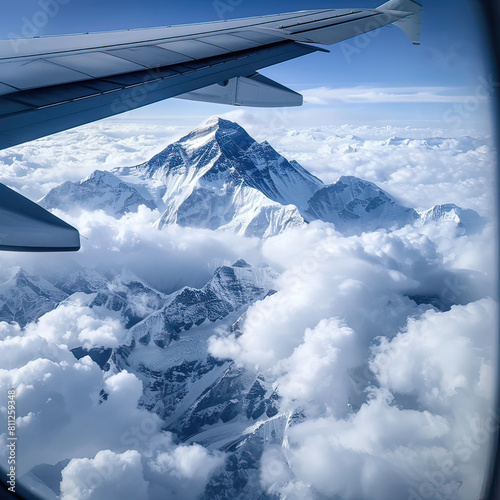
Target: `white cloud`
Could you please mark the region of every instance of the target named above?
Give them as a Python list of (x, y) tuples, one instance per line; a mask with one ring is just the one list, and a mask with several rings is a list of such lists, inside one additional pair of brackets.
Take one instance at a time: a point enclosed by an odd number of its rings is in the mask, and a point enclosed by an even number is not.
[(6, 253), (0, 254), (0, 265), (5, 267), (20, 266), (30, 272), (36, 274), (45, 274), (57, 273), (60, 269), (76, 265), (104, 271), (109, 274), (117, 274), (126, 268), (158, 290), (170, 293), (186, 285), (197, 287), (203, 286), (211, 277), (218, 266), (232, 263), (241, 258), (252, 264), (259, 264), (262, 258), (259, 251), (260, 240), (237, 237), (231, 234), (207, 230), (169, 226), (160, 232), (152, 226), (159, 216), (158, 211), (153, 211), (141, 206), (137, 213), (128, 214), (121, 219), (116, 219), (100, 211), (92, 212), (83, 212), (77, 216), (68, 216), (57, 210), (55, 213), (80, 230), (82, 247), (78, 253), (53, 255)]
[[(382, 339), (380, 344), (373, 348), (374, 357), (370, 364), (380, 384), (397, 393), (414, 395), (423, 407), (439, 412), (447, 411), (455, 399), (461, 400), (461, 394), (465, 393), (470, 404), (477, 398), (488, 401), (494, 391), (496, 358), (494, 352), (496, 324), (495, 317), (496, 305), (490, 298), (463, 306), (454, 306), (450, 311), (442, 313), (428, 311), (418, 319), (411, 317), (405, 330), (391, 340)], [(478, 410), (479, 402), (475, 400), (472, 406)]]
[(441, 417), (412, 410), (401, 410), (391, 404), (390, 398), (384, 391), (374, 392), (372, 399), (346, 420), (336, 420), (332, 418), (317, 419), (299, 424), (291, 428), (288, 434), (289, 448), (282, 450), (294, 474), (295, 481), (307, 484), (328, 498), (339, 497), (346, 500), (364, 499), (373, 500), (392, 498), (407, 498), (409, 491), (406, 467), (413, 467), (416, 474), (420, 472), (419, 467), (430, 466), (437, 467), (442, 459), (451, 455), (444, 447), (432, 447), (433, 443), (450, 431), (447, 422)]
[(43, 315), (36, 324), (27, 325), (27, 331), (43, 338), (54, 344), (64, 344), (70, 349), (81, 346), (88, 349), (94, 347), (118, 347), (122, 342), (127, 334), (118, 316), (107, 309), (96, 307), (90, 308), (88, 305), (92, 296), (81, 293), (76, 293), (62, 303), (54, 310)]
[[(342, 102), (353, 103), (360, 102), (372, 104), (381, 103), (462, 103), (471, 96), (458, 94), (464, 89), (449, 87), (360, 87), (338, 88), (320, 87), (302, 91), (305, 101), (314, 104), (330, 104), (338, 101)], [(489, 102), (489, 97), (483, 95), (477, 98), (482, 102)]]
[[(418, 319), (410, 318), (407, 327), (391, 340), (385, 339), (373, 349), (374, 356), (370, 365), (376, 374), (380, 389), (370, 388), (367, 402), (343, 418), (328, 415), (292, 425), (287, 434), (287, 446), (283, 448), (270, 447), (262, 459), (262, 480), (270, 491), (289, 492), (296, 495), (301, 484), (307, 484), (329, 498), (380, 500), (387, 498), (449, 498), (466, 499), (475, 497), (480, 489), (488, 460), (488, 442), (498, 425), (498, 418), (490, 411), (495, 391), (495, 322), (496, 304), (489, 298), (464, 306), (456, 306), (444, 314), (429, 310)], [(411, 399), (415, 402), (413, 410), (402, 407), (411, 405)], [(315, 380), (310, 389), (313, 394)], [(403, 393), (407, 400), (399, 399)]]
[[(303, 228), (289, 231), (264, 243), (262, 252), (272, 266), (284, 271), (277, 283), (279, 292), (253, 305), (248, 311), (242, 334), (237, 340), (234, 335), (211, 340), (210, 349), (214, 355), (231, 357), (241, 362), (267, 369), (288, 358), (303, 341), (306, 328), (313, 328), (324, 318), (338, 318), (355, 331), (362, 349), (366, 349), (376, 335), (393, 335), (405, 324), (407, 316), (420, 314), (427, 306), (420, 307), (402, 295), (426, 294), (446, 297), (447, 283), (454, 284), (460, 276), (460, 301), (467, 301), (481, 297), (484, 290), (473, 285), (473, 281), (462, 275), (455, 275), (452, 263), (446, 262), (436, 243), (423, 234), (411, 228), (389, 233), (382, 231), (346, 238), (334, 232), (328, 224), (314, 223)], [(474, 260), (479, 263), (483, 257), (477, 245)], [(479, 235), (476, 242), (483, 241)]]
[(308, 414), (313, 413), (319, 404), (332, 410), (337, 409), (337, 414), (345, 411), (349, 400), (350, 382), (348, 370), (354, 368), (361, 363), (361, 355), (355, 333), (335, 319), (321, 321), (314, 329), (306, 329), (304, 336), (303, 343), (296, 347), (291, 356), (280, 363), (280, 369), (285, 373), (277, 381), (280, 394), (285, 398), (308, 408)]
[[(43, 463), (54, 464), (65, 459), (72, 459), (63, 471), (61, 498), (68, 500), (128, 498), (146, 499), (151, 491), (152, 499), (173, 493), (175, 498), (195, 499), (202, 493), (211, 472), (224, 463), (225, 456), (218, 452), (213, 453), (198, 445), (176, 445), (170, 434), (162, 431), (160, 418), (137, 406), (143, 388), (142, 383), (134, 374), (123, 371), (116, 373), (105, 373), (87, 356), (77, 361), (69, 350), (72, 345), (88, 341), (92, 346), (111, 339), (114, 346), (123, 330), (121, 324), (115, 319), (98, 316), (102, 311), (86, 308), (83, 294), (76, 294), (63, 305), (22, 330), (15, 324), (0, 323), (0, 357), (2, 364), (0, 371), (1, 410), (2, 420), (6, 418), (7, 390), (16, 388), (17, 433), (23, 438), (18, 441), (17, 453), (24, 458), (18, 465), (17, 473), (19, 478), (34, 466)], [(6, 443), (6, 433), (1, 433), (0, 442)], [(2, 447), (1, 457), (5, 458), (6, 445)]]
[(61, 500), (121, 500), (125, 498), (143, 499), (147, 498), (147, 483), (144, 479), (142, 471), (141, 456), (136, 450), (130, 450), (118, 455), (110, 450), (103, 450), (96, 454), (94, 459), (73, 459), (62, 472), (61, 493)]
[(188, 500), (195, 500), (203, 493), (210, 474), (223, 465), (225, 458), (221, 452), (210, 453), (200, 445), (194, 444), (189, 446), (183, 445), (165, 451), (157, 449), (147, 463), (149, 477), (154, 485), (154, 498), (180, 498)]

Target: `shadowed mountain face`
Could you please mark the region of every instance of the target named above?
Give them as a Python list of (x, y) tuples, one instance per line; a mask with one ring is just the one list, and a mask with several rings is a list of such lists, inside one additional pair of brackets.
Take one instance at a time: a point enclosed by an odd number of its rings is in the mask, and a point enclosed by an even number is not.
[(9, 322), (13, 321), (17, 322), (20, 326), (24, 326), (28, 323), (36, 320), (41, 316), (55, 308), (61, 301), (68, 297), (67, 293), (40, 276), (34, 276), (19, 268), (12, 268), (6, 280), (0, 285), (0, 320)]

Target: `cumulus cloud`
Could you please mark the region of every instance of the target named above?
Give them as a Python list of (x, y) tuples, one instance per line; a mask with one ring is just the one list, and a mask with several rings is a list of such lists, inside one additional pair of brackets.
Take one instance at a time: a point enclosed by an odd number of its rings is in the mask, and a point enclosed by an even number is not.
[(210, 453), (200, 445), (194, 444), (189, 446), (183, 445), (176, 447), (171, 446), (171, 450), (155, 450), (152, 456), (147, 463), (148, 475), (153, 485), (152, 498), (180, 498), (188, 500), (196, 500), (204, 491), (207, 481), (212, 473), (224, 463), (225, 457), (221, 452)]
[(405, 465), (413, 466), (420, 461), (435, 467), (439, 464), (438, 460), (448, 456), (446, 449), (427, 449), (433, 442), (447, 433), (449, 429), (447, 422), (441, 417), (413, 410), (402, 410), (390, 404), (390, 398), (383, 390), (373, 393), (373, 399), (345, 421), (332, 418), (319, 419), (302, 423), (290, 429), (288, 434), (289, 448), (282, 450), (296, 482), (308, 484), (318, 492), (328, 498), (334, 498), (337, 494), (340, 498), (352, 500), (360, 498), (369, 500), (393, 498), (407, 498), (408, 487)]
[(294, 349), (293, 354), (280, 363), (280, 368), (285, 374), (277, 379), (280, 393), (284, 398), (290, 399), (307, 407), (309, 414), (313, 412), (316, 406), (322, 404), (329, 408), (344, 411), (348, 403), (348, 395), (350, 387), (348, 371), (361, 363), (361, 356), (354, 331), (342, 325), (335, 319), (321, 321), (314, 329), (306, 329), (303, 343)]
[[(126, 449), (121, 437), (134, 425), (139, 425), (146, 418), (151, 420), (158, 430), (160, 422), (145, 411), (137, 409), (137, 402), (142, 392), (142, 383), (133, 375), (125, 372), (114, 375), (105, 375), (88, 356), (77, 361), (65, 346), (53, 344), (38, 336), (28, 335), (5, 339), (0, 348), (10, 347), (10, 369), (3, 368), (0, 372), (0, 385), (4, 394), (11, 388), (17, 388), (17, 430), (23, 437), (18, 446), (20, 455), (25, 456), (18, 472), (22, 474), (38, 463), (56, 463), (66, 458), (92, 456), (102, 449)], [(12, 346), (19, 348), (21, 343), (24, 350), (14, 350)], [(106, 400), (100, 397), (106, 393)], [(32, 358), (26, 363), (27, 356)]]
[[(407, 297), (415, 295), (452, 297), (462, 303), (482, 297), (485, 291), (480, 285), (475, 285), (474, 279), (455, 270), (450, 263), (444, 263), (445, 257), (439, 253), (437, 245), (427, 236), (412, 229), (396, 232), (379, 231), (346, 238), (336, 233), (328, 224), (314, 223), (304, 228), (289, 231), (264, 243), (263, 252), (273, 266), (284, 271), (277, 282), (278, 292), (249, 308), (241, 336), (230, 335), (211, 339), (210, 349), (213, 354), (222, 357), (226, 355), (240, 362), (266, 369), (276, 366), (279, 361), (289, 357), (295, 348), (302, 344), (306, 328), (313, 328), (324, 318), (338, 318), (355, 331), (361, 350), (366, 349), (371, 341), (378, 335), (393, 336), (405, 323), (408, 316), (418, 315), (431, 306), (419, 306)], [(457, 282), (460, 289), (452, 292), (447, 288)], [(481, 261), (481, 252), (476, 252), (476, 260)]]
[(144, 480), (140, 454), (134, 450), (130, 450), (118, 455), (109, 450), (102, 450), (92, 459), (73, 459), (62, 472), (61, 493), (61, 500), (120, 500), (124, 498), (147, 498), (147, 482)]
[(83, 212), (77, 216), (70, 216), (55, 210), (56, 214), (79, 229), (82, 236), (82, 249), (76, 254), (43, 255), (4, 253), (0, 256), (0, 265), (10, 267), (19, 265), (32, 274), (54, 275), (63, 269), (77, 266), (104, 271), (107, 275), (120, 273), (124, 268), (129, 270), (158, 290), (170, 293), (184, 286), (201, 287), (211, 278), (215, 269), (221, 265), (229, 265), (241, 258), (254, 265), (259, 265), (263, 261), (259, 249), (260, 243), (258, 239), (248, 239), (230, 234), (201, 229), (186, 228), (172, 225), (160, 231), (152, 226), (159, 216), (158, 212), (142, 206), (138, 211), (117, 219), (101, 211), (91, 212)]
[[(411, 318), (405, 330), (392, 339), (382, 338), (379, 344), (373, 347), (374, 356), (369, 365), (380, 383), (395, 393), (413, 395), (421, 406), (437, 412), (442, 412), (457, 400), (461, 400), (465, 392), (470, 404), (472, 397), (488, 401), (494, 390), (496, 355), (489, 348), (495, 345), (494, 333), (496, 329), (495, 318), (496, 305), (492, 299), (484, 299), (464, 306), (454, 306), (449, 312), (439, 313), (433, 310), (428, 311), (419, 318)], [(478, 408), (479, 401), (475, 401), (473, 407)]]
[[(2, 394), (2, 407), (6, 408), (7, 389), (16, 388), (17, 432), (23, 437), (18, 443), (17, 453), (24, 458), (17, 468), (19, 477), (39, 463), (55, 464), (62, 460), (72, 459), (63, 471), (61, 494), (63, 499), (106, 498), (147, 498), (149, 488), (157, 492), (176, 492), (183, 498), (196, 498), (203, 490), (210, 473), (224, 462), (224, 455), (218, 452), (212, 453), (198, 445), (176, 445), (171, 434), (162, 431), (160, 418), (137, 405), (142, 393), (142, 383), (134, 374), (123, 371), (116, 373), (105, 373), (87, 356), (77, 361), (59, 335), (52, 331), (43, 338), (33, 325), (23, 332), (14, 324), (0, 323), (2, 338), (0, 342), (0, 357), (3, 362), (0, 371), (0, 390)], [(0, 441), (6, 444), (6, 434), (2, 433)]]
[(87, 349), (94, 347), (118, 347), (124, 339), (127, 333), (117, 314), (113, 314), (109, 309), (96, 307), (90, 308), (89, 304), (93, 296), (82, 293), (76, 293), (62, 303), (54, 310), (42, 316), (37, 323), (28, 325), (27, 331), (34, 336), (38, 335), (54, 344), (64, 344), (70, 349), (77, 347), (83, 347)]
[(496, 304), (489, 298), (463, 306), (455, 306), (448, 312), (428, 311), (418, 318), (410, 318), (407, 325), (392, 341), (384, 338), (374, 348), (370, 366), (375, 373), (379, 388), (369, 387), (367, 400), (359, 409), (342, 418), (329, 415), (304, 421), (292, 426), (287, 433), (287, 447), (270, 447), (262, 457), (261, 480), (269, 490), (297, 497), (303, 484), (311, 485), (312, 490), (331, 498), (337, 495), (342, 499), (429, 498), (474, 498), (481, 487), (488, 457), (486, 444), (499, 423), (491, 408), (495, 386), (494, 340)]
[(94, 458), (72, 459), (62, 472), (61, 493), (61, 500), (120, 500), (124, 498), (133, 498), (139, 500), (148, 498), (176, 498), (188, 500), (196, 500), (203, 492), (209, 475), (225, 461), (222, 453), (213, 454), (197, 444), (175, 446), (169, 434), (154, 436), (141, 453), (135, 450), (128, 450), (118, 455), (110, 450), (103, 450), (97, 453)]

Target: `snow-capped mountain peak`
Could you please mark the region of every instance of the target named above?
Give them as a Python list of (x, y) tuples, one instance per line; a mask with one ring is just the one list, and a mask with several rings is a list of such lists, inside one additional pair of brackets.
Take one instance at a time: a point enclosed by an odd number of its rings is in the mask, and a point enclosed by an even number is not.
[(235, 231), (246, 236), (272, 236), (287, 227), (298, 226), (304, 223), (300, 210), (315, 191), (322, 187), (323, 183), (295, 162), (289, 162), (266, 142), (258, 143), (238, 124), (219, 118), (213, 118), (205, 124), (169, 146), (146, 163), (133, 167), (119, 169), (112, 171), (124, 181), (145, 187), (163, 213), (157, 224), (160, 229), (169, 224), (175, 223), (186, 226)]
[(399, 227), (414, 222), (418, 219), (418, 214), (415, 210), (401, 206), (388, 194), (373, 183), (351, 176), (342, 176), (335, 182), (317, 191), (310, 199), (306, 213), (306, 217), (309, 221), (318, 219), (333, 223), (338, 231), (347, 234), (354, 234), (361, 231), (366, 231), (395, 226)]
[(419, 213), (419, 220), (417, 221), (417, 225), (423, 225), (431, 223), (436, 223), (451, 222), (455, 224), (466, 233), (471, 234), (481, 229), (484, 225), (485, 221), (478, 213), (472, 210), (459, 207), (454, 204), (441, 204)]
[(121, 216), (128, 212), (135, 211), (140, 205), (144, 205), (152, 209), (156, 207), (152, 200), (144, 197), (132, 186), (124, 182), (110, 172), (97, 170), (78, 183), (68, 181), (51, 190), (45, 197), (40, 200), (40, 205), (49, 210), (54, 209), (62, 209), (70, 212), (76, 209), (103, 210), (113, 216)]

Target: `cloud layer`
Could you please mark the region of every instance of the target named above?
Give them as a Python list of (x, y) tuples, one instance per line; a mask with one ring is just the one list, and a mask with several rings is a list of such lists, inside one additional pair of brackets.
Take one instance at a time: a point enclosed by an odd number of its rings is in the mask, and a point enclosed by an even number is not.
[[(2, 268), (19, 265), (34, 273), (51, 273), (66, 266), (94, 268), (114, 275), (126, 267), (158, 290), (170, 292), (184, 285), (203, 286), (217, 266), (243, 258), (252, 265), (266, 263), (281, 272), (276, 292), (250, 307), (238, 333), (214, 332), (208, 346), (211, 354), (263, 374), (281, 397), (279, 412), (287, 422), (283, 445), (266, 445), (260, 463), (260, 486), (285, 498), (330, 498), (378, 500), (390, 498), (477, 498), (487, 457), (487, 443), (499, 420), (489, 412), (494, 389), (496, 300), (492, 178), (494, 154), (487, 138), (477, 137), (440, 138), (437, 131), (384, 128), (330, 128), (271, 132), (243, 111), (244, 120), (288, 158), (296, 159), (328, 183), (345, 173), (372, 180), (410, 206), (425, 208), (448, 201), (477, 210), (489, 220), (482, 232), (466, 236), (452, 223), (342, 237), (331, 225), (317, 221), (264, 241), (240, 238), (230, 234), (170, 226), (161, 232), (152, 227), (159, 214), (145, 208), (116, 220), (100, 211), (71, 216), (57, 213), (82, 231), (84, 249), (76, 255), (48, 256), (3, 254), (0, 258)], [(156, 415), (136, 406), (144, 388), (137, 375), (126, 372), (103, 372), (88, 356), (77, 361), (70, 351), (71, 347), (120, 346), (127, 334), (121, 318), (107, 309), (88, 308), (92, 295), (76, 294), (23, 330), (16, 324), (0, 323), (0, 383), (2, 416), (8, 388), (17, 387), (19, 454), (23, 458), (21, 474), (38, 464), (71, 459), (62, 472), (61, 498), (172, 498), (195, 499), (201, 495), (210, 476), (224, 464), (225, 454), (201, 446), (176, 443), (174, 436), (161, 430), (162, 423)], [(145, 160), (168, 142), (157, 128), (128, 139), (133, 130), (122, 125), (105, 129), (81, 129), (67, 134), (64, 147), (47, 138), (42, 155), (33, 145), (15, 149), (1, 159), (7, 167), (2, 179), (39, 196), (61, 180), (82, 178), (96, 168), (111, 168)], [(77, 143), (89, 144), (98, 139), (99, 148), (79, 148)], [(445, 306), (441, 312), (429, 304), (440, 300)], [(6, 435), (2, 433), (0, 449), (5, 450)]]
[[(388, 233), (381, 231), (344, 239), (321, 224), (311, 224), (305, 229), (289, 232), (265, 242), (263, 254), (286, 268), (279, 280), (279, 292), (250, 307), (240, 335), (226, 334), (211, 339), (209, 349), (216, 356), (230, 358), (250, 368), (265, 371), (282, 397), (281, 411), (303, 415), (285, 433), (287, 445), (281, 449), (269, 448), (262, 458), (261, 480), (269, 491), (296, 498), (312, 498), (373, 499), (406, 498), (417, 492), (415, 498), (471, 498), (480, 491), (488, 456), (487, 443), (498, 422), (490, 413), (495, 389), (496, 301), (482, 298), (494, 289), (487, 284), (494, 275), (494, 267), (485, 266), (481, 248), (489, 246), (488, 230), (474, 238), (453, 236), (447, 227), (434, 227), (432, 234), (418, 233), (414, 228)], [(419, 306), (407, 297), (418, 294), (453, 298), (459, 304), (442, 313), (424, 304)], [(456, 269), (467, 252), (467, 264), (485, 278), (478, 282)], [(443, 251), (453, 240), (456, 259)], [(311, 486), (304, 497), (304, 485)]]

